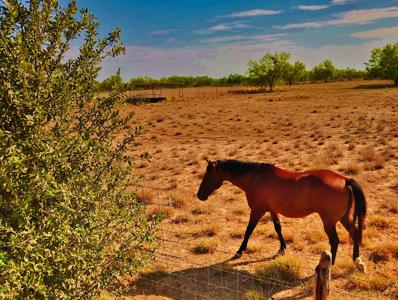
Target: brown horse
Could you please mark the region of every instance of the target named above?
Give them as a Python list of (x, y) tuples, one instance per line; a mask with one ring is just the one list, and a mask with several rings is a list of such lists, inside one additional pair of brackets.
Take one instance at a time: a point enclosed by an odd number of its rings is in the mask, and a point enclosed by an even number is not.
[(355, 180), (347, 178), (332, 171), (326, 170), (317, 170), (302, 172), (293, 172), (287, 171), (270, 164), (245, 162), (233, 160), (220, 160), (215, 162), (207, 160), (208, 165), (197, 194), (198, 198), (203, 201), (207, 199), (210, 194), (221, 186), (224, 181), (228, 181), (245, 191), (248, 204), (251, 210), (250, 218), (243, 241), (235, 256), (237, 258), (241, 256), (243, 251), (246, 250), (249, 238), (258, 222), (266, 212), (270, 212), (280, 243), (279, 253), (284, 253), (286, 246), (282, 233), (278, 214), (293, 218), (300, 218), (315, 213), (319, 214), (331, 246), (332, 261), (334, 265), (339, 241), (336, 229), (336, 225), (339, 220), (349, 233), (354, 243), (353, 258), (358, 268), (364, 269), (360, 262), (359, 255), (359, 246), (361, 241), (367, 207), (364, 192)]

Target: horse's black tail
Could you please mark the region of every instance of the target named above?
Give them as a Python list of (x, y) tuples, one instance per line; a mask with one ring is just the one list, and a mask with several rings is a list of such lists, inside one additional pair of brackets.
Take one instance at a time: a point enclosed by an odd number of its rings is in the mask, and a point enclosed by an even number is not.
[(355, 237), (354, 246), (354, 259), (359, 256), (359, 245), (362, 241), (362, 232), (365, 224), (365, 220), (367, 212), (367, 205), (365, 197), (363, 190), (359, 184), (353, 179), (347, 179), (346, 184), (352, 191), (354, 198), (355, 203), (353, 220), (354, 226), (357, 219), (358, 223), (358, 229), (357, 233)]

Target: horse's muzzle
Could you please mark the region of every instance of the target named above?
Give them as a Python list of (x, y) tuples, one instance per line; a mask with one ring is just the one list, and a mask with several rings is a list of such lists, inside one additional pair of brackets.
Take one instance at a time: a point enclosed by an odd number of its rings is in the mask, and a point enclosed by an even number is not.
[(200, 195), (198, 192), (197, 196), (199, 200), (204, 201), (208, 199), (208, 196)]

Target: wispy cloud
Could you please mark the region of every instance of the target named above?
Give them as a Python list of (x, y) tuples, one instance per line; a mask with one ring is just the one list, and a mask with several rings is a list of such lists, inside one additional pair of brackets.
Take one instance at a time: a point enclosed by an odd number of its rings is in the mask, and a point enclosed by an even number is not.
[(396, 27), (389, 27), (381, 28), (365, 31), (353, 33), (349, 36), (361, 39), (374, 39), (374, 38), (378, 39), (382, 39), (388, 37), (397, 37), (398, 35), (398, 26), (394, 26)]
[(152, 35), (166, 35), (168, 34), (176, 31), (176, 29), (169, 29), (165, 30), (156, 30), (149, 33)]
[(270, 10), (258, 9), (255, 9), (251, 10), (243, 11), (239, 12), (235, 12), (231, 14), (222, 17), (253, 17), (258, 16), (275, 15), (280, 14), (284, 11), (280, 10)]
[(218, 32), (229, 31), (241, 29), (245, 29), (250, 28), (250, 26), (246, 24), (239, 22), (235, 22), (233, 23), (224, 23), (213, 26), (209, 28), (199, 30), (195, 31), (195, 33), (202, 34), (210, 34)]
[(331, 3), (333, 5), (342, 5), (346, 4), (350, 2), (353, 2), (353, 0), (332, 0)]
[(328, 5), (300, 5), (296, 7), (295, 8), (299, 10), (312, 11), (322, 10), (327, 8), (330, 6)]
[(272, 42), (280, 40), (286, 35), (284, 34), (270, 34), (266, 35), (255, 35), (249, 36), (241, 35), (237, 35), (221, 37), (216, 37), (202, 40), (201, 43), (212, 44), (220, 43), (237, 42)]
[(293, 23), (281, 26), (274, 26), (274, 28), (283, 29), (283, 30), (287, 29), (304, 28), (319, 28), (324, 26), (325, 25), (321, 22), (304, 22), (302, 23)]
[(304, 28), (317, 28), (327, 26), (335, 25), (339, 26), (359, 24), (365, 24), (372, 23), (376, 21), (381, 19), (394, 18), (398, 17), (398, 6), (394, 7), (390, 7), (373, 9), (353, 10), (336, 15), (337, 18), (329, 20), (316, 22), (311, 22), (295, 23), (279, 26), (273, 26), (276, 28), (281, 29)]
[(332, 6), (342, 5), (347, 4), (351, 2), (358, 1), (356, 0), (332, 0), (329, 4), (319, 5), (299, 5), (293, 8), (300, 10), (309, 11), (313, 11), (322, 10), (328, 8)]

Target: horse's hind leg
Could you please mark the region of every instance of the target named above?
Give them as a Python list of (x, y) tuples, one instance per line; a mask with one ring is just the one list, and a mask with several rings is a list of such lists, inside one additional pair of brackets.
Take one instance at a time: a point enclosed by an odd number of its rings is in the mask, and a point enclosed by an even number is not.
[(349, 233), (354, 245), (353, 250), (353, 260), (355, 261), (356, 258), (359, 257), (359, 245), (356, 245), (355, 240), (357, 234), (357, 230), (354, 224), (350, 221), (349, 217), (349, 213), (347, 212), (340, 220), (341, 223), (344, 227)]
[(275, 230), (278, 235), (278, 236), (280, 243), (280, 248), (278, 252), (278, 253), (282, 254), (286, 248), (286, 245), (283, 237), (281, 228), (280, 221), (277, 214), (271, 212), (271, 216), (273, 221)]
[(251, 235), (262, 216), (264, 215), (265, 211), (258, 211), (252, 210), (250, 214), (250, 218), (245, 234), (243, 241), (235, 256), (237, 259), (241, 256), (243, 251), (246, 250), (248, 241)]
[(328, 225), (324, 224), (324, 228), (326, 233), (327, 233), (331, 247), (332, 257), (332, 264), (334, 265), (336, 257), (338, 245), (339, 245), (339, 240), (336, 229), (336, 225)]

